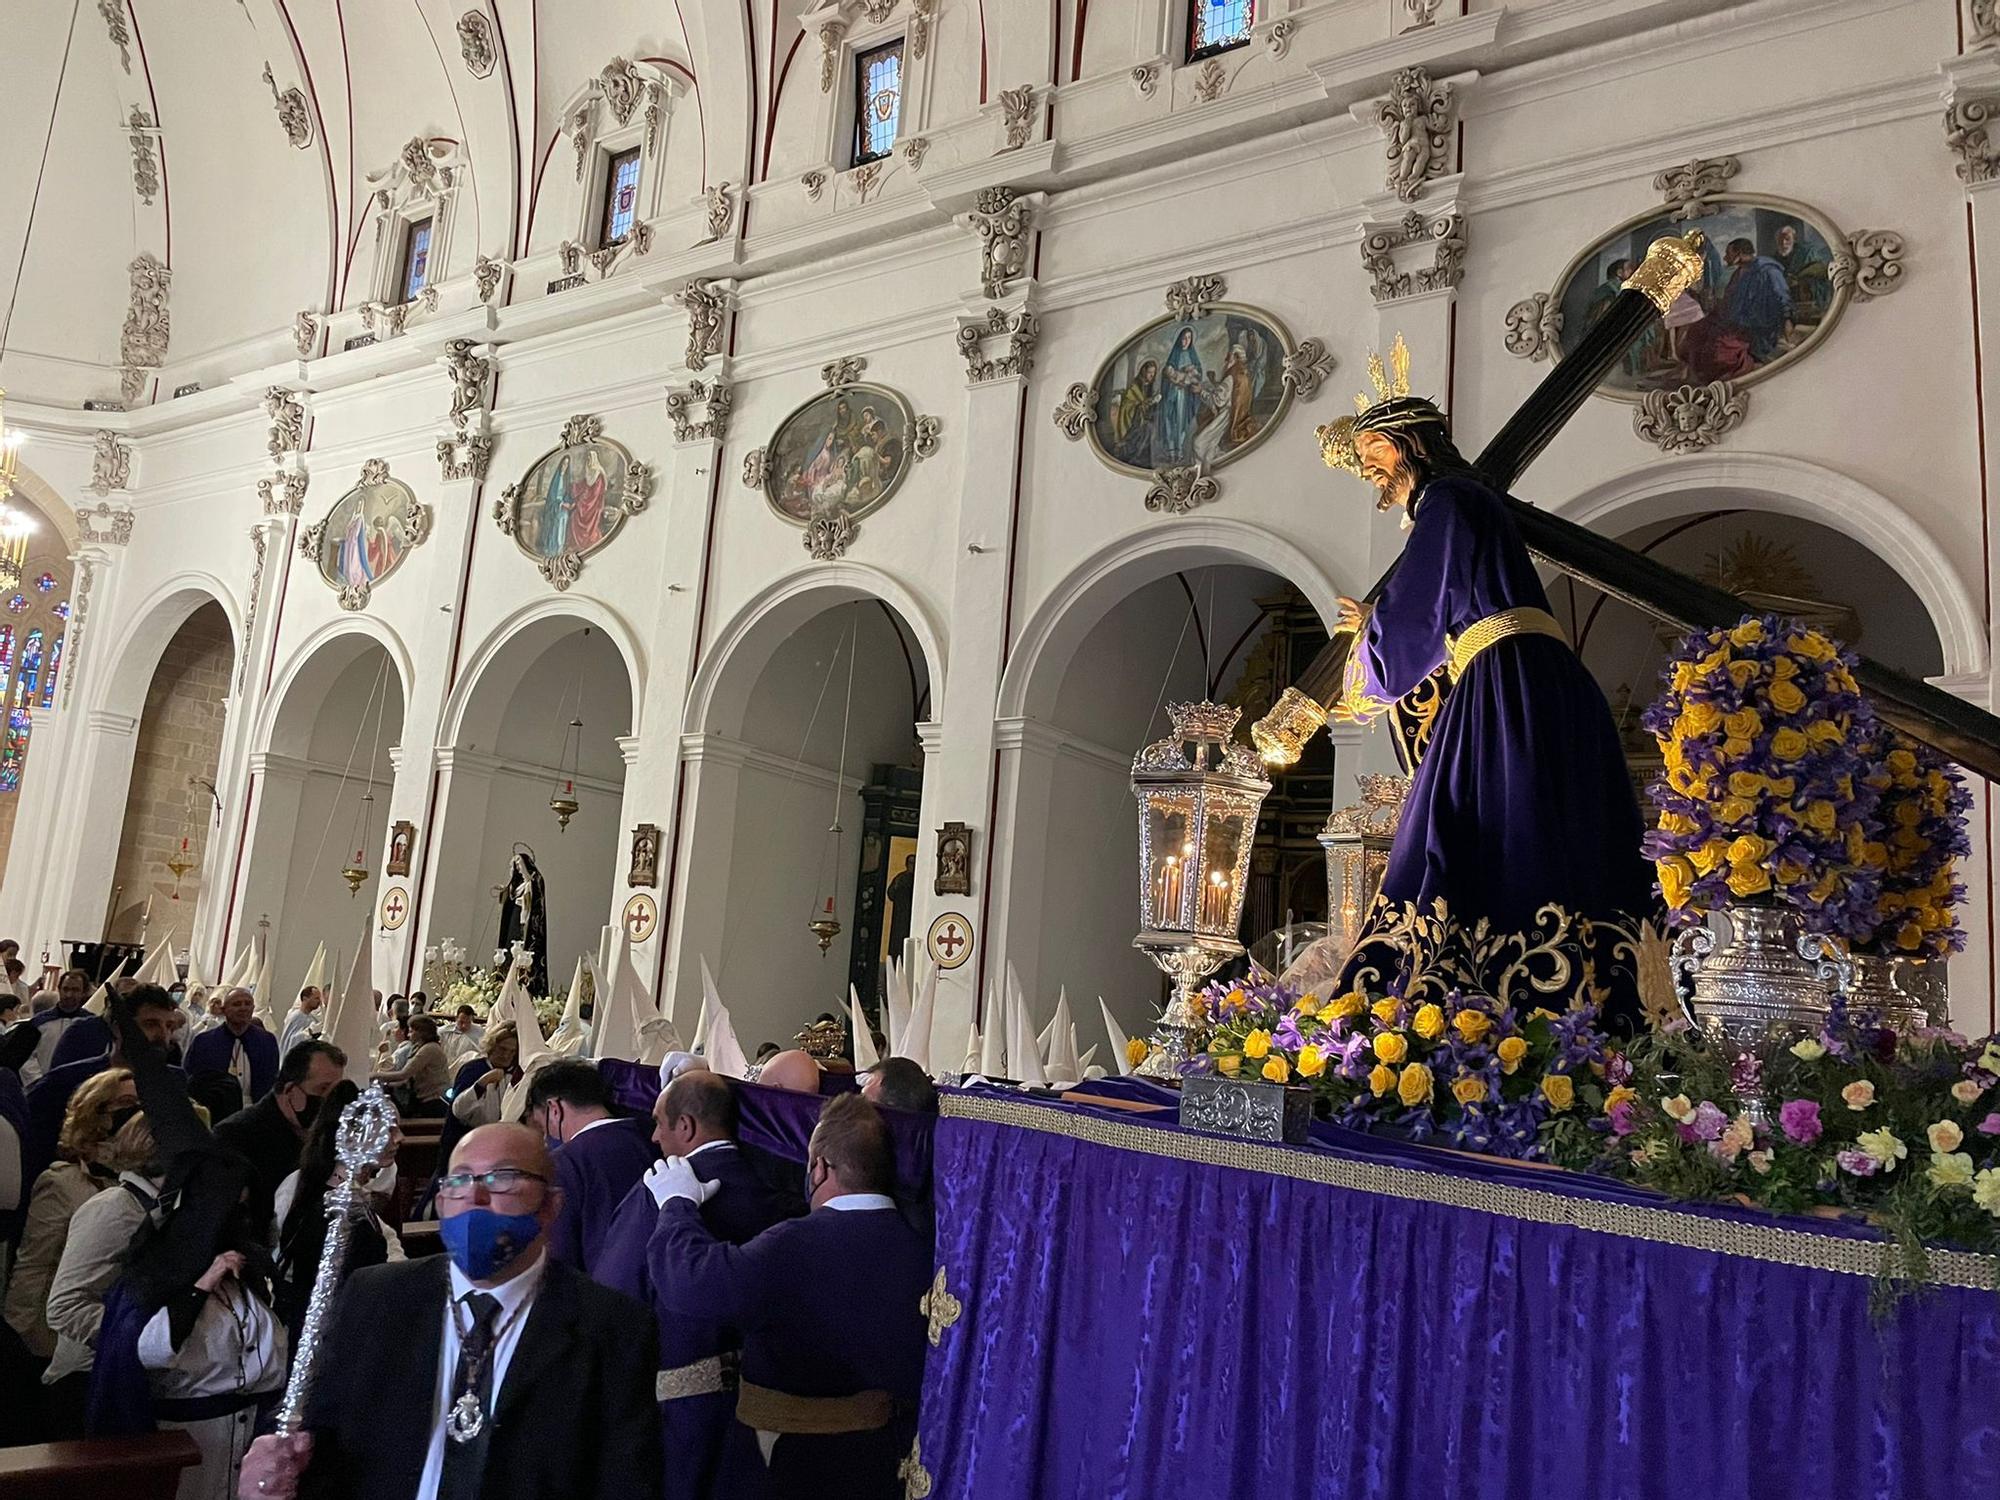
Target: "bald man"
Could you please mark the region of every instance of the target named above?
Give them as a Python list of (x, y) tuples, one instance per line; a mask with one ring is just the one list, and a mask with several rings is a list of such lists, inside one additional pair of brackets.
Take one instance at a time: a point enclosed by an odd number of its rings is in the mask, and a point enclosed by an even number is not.
[(222, 1024), (189, 1042), (184, 1065), (191, 1078), (205, 1072), (227, 1073), (237, 1081), (243, 1109), (262, 1098), (274, 1086), (280, 1057), (277, 1040), (254, 1020), (255, 998), (248, 989), (236, 987), (223, 996)]
[(792, 1049), (779, 1053), (763, 1066), (755, 1081), (762, 1085), (816, 1096), (820, 1091), (821, 1067), (811, 1054), (801, 1049)]
[(547, 1256), (545, 1237), (561, 1206), (549, 1153), (537, 1132), (513, 1123), (471, 1130), (458, 1144), (436, 1194), (446, 1255), (360, 1269), (341, 1290), (319, 1361), (307, 1431), (289, 1438), (259, 1437), (245, 1458), (238, 1493), (245, 1500), (286, 1500), (302, 1496), (412, 1496), (419, 1500), (528, 1500), (532, 1497), (659, 1497), (662, 1471), (658, 1422), (653, 1396), (657, 1356), (649, 1311)]

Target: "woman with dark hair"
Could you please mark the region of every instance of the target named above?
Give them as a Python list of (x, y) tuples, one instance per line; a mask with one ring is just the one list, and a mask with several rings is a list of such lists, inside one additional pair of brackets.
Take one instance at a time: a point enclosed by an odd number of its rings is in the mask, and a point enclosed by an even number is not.
[[(276, 1202), (278, 1230), (275, 1305), (295, 1344), (321, 1260), (327, 1224), (325, 1195), (346, 1180), (347, 1170), (337, 1161), (336, 1144), (341, 1113), (361, 1092), (354, 1082), (342, 1080), (329, 1095), (304, 1142), (299, 1169), (279, 1187)], [(392, 1132), (387, 1149), (367, 1178), (362, 1213), (353, 1223), (344, 1275), (360, 1267), (404, 1259), (399, 1237), (377, 1214), (377, 1200), (391, 1188), (400, 1132)]]
[(444, 1097), (449, 1080), (449, 1067), (435, 1020), (428, 1016), (413, 1016), (409, 1023), (410, 1038), (416, 1045), (408, 1063), (400, 1069), (377, 1071), (372, 1075), (373, 1081), (394, 1086), (401, 1113), (428, 1117), (442, 1117), (447, 1113)]

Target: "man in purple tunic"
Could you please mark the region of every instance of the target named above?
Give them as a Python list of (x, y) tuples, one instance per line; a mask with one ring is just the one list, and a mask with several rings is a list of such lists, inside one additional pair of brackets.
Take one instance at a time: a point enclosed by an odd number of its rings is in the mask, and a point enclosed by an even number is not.
[(542, 1132), (555, 1156), (555, 1184), (562, 1193), (562, 1205), (547, 1235), (550, 1256), (590, 1274), (604, 1245), (617, 1208), (655, 1159), (646, 1123), (614, 1114), (609, 1087), (593, 1063), (578, 1059), (563, 1059), (543, 1065), (531, 1076), (526, 1101), (526, 1123)]
[[(753, 1434), (734, 1419), (736, 1378), (741, 1339), (734, 1330), (712, 1318), (672, 1312), (654, 1284), (653, 1245), (662, 1214), (650, 1177), (633, 1188), (619, 1207), (592, 1273), (594, 1280), (655, 1307), (660, 1354), (657, 1390), (666, 1464), (663, 1491), (668, 1500), (706, 1500), (714, 1493), (728, 1453), (732, 1469), (756, 1465)], [(703, 1228), (719, 1242), (742, 1246), (773, 1225), (802, 1212), (804, 1205), (772, 1191), (744, 1157), (738, 1145), (738, 1104), (730, 1082), (703, 1067), (676, 1077), (655, 1103), (653, 1139), (664, 1156), (684, 1159), (700, 1182), (717, 1188), (697, 1212)]]
[[(700, 1181), (690, 1161), (669, 1157), (648, 1174), (661, 1207), (650, 1256), (657, 1305), (676, 1316), (722, 1320), (740, 1332), (743, 1344), (736, 1417), (756, 1434), (757, 1453), (725, 1493), (762, 1495), (776, 1500), (890, 1500), (903, 1493), (898, 1471), (914, 1440), (928, 1325), (919, 1305), (932, 1278), (932, 1246), (906, 1220), (891, 1195), (896, 1172), (891, 1137), (876, 1107), (855, 1093), (828, 1101), (808, 1147), (807, 1177), (813, 1212), (778, 1224), (741, 1247), (719, 1240), (703, 1223), (699, 1206), (720, 1190)], [(841, 1321), (829, 1319), (828, 1288), (867, 1287), (872, 1315)]]
[[(1379, 894), (1340, 981), (1380, 989), (1422, 967), (1434, 982), (1490, 991), (1508, 967), (1523, 962), (1507, 1000), (1535, 1004), (1521, 980), (1558, 979), (1557, 994), (1594, 993), (1619, 1026), (1638, 1023), (1641, 949), (1650, 942), (1651, 879), (1640, 853), (1641, 820), (1618, 738), (1603, 694), (1568, 644), (1501, 497), (1457, 451), (1442, 413), (1428, 399), (1392, 394), (1357, 417), (1344, 455), (1328, 444), (1328, 461), (1353, 468), (1380, 491), (1379, 509), (1406, 508), (1411, 533), (1400, 563), (1372, 608), (1343, 598), (1341, 625), (1358, 633), (1335, 718), (1364, 723), (1419, 693), (1442, 700), (1425, 734), (1405, 736), (1421, 749)], [(1472, 935), (1482, 921), (1489, 926), (1476, 957)]]

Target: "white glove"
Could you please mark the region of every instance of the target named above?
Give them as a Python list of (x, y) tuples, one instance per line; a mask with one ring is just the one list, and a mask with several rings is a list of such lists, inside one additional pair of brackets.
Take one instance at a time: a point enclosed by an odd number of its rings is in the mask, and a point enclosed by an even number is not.
[(719, 1191), (720, 1183), (700, 1181), (688, 1160), (678, 1157), (667, 1157), (653, 1164), (642, 1179), (657, 1204), (662, 1207), (671, 1199), (685, 1199), (698, 1207)]

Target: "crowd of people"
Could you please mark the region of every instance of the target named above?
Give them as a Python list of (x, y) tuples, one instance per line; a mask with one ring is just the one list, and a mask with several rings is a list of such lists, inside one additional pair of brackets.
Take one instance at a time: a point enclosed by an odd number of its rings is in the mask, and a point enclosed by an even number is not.
[[(685, 1051), (669, 1054), (648, 1119), (595, 1061), (538, 1053), (525, 1078), (514, 1027), (482, 1028), (471, 1010), (435, 1017), (423, 995), (378, 997), (379, 1049), (354, 1062), (322, 1035), (324, 996), (308, 985), (275, 1027), (244, 988), (207, 995), (71, 971), (23, 996), (0, 1035), (0, 1446), (184, 1430), (200, 1455), (179, 1481), (182, 1500), (304, 1496), (431, 1497), (891, 1497), (915, 1434), (932, 1257), (925, 1183), (898, 1181), (898, 1121), (938, 1109), (924, 1070), (894, 1057), (857, 1079), (797, 1050), (768, 1057), (759, 1086), (822, 1097), (802, 1153), (742, 1139), (742, 1085)], [(354, 1205), (300, 1431), (280, 1437), (275, 1426), (343, 1187)], [(367, 1082), (388, 1091), (400, 1124), (352, 1182), (336, 1146), (341, 1115)], [(438, 1146), (428, 1181), (396, 1192), (404, 1128)], [(866, 1288), (871, 1312), (827, 1337), (826, 1287)]]

